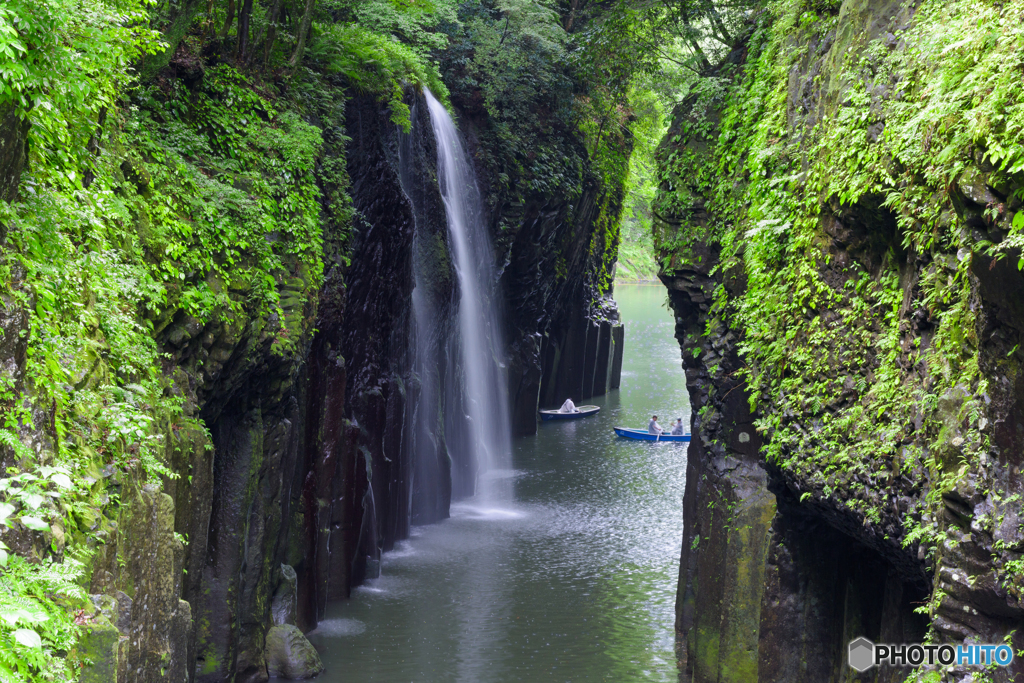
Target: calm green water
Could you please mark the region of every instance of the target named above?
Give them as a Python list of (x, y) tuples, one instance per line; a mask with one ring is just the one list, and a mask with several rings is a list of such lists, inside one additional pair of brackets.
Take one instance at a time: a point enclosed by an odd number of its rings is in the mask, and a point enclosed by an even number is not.
[(513, 503), (502, 509), (483, 509), (470, 500), (454, 505), (451, 520), (415, 529), (413, 537), (383, 558), (381, 577), (355, 590), (351, 599), (331, 606), (326, 620), (310, 637), (328, 667), (319, 681), (373, 683), (471, 683), (611, 681), (676, 681), (673, 649), (674, 602), (682, 526), (681, 509), (687, 444), (633, 442), (614, 437), (613, 425), (645, 427), (650, 415), (657, 412), (664, 427), (677, 416), (689, 425), (689, 408), (671, 314), (666, 308), (662, 286), (620, 285), (615, 292), (627, 331), (621, 390), (590, 402), (603, 406), (600, 415), (575, 422), (541, 424), (538, 435), (514, 442)]

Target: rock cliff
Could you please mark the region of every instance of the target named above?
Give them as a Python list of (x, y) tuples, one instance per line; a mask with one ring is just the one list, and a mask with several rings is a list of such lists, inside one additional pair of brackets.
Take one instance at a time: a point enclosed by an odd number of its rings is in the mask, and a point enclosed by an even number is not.
[[(844, 2), (778, 4), (753, 16), (746, 37), (677, 110), (660, 154), (663, 175), (655, 231), (694, 410), (688, 469), (677, 615), (678, 652), (684, 681), (904, 681), (911, 670), (885, 667), (859, 675), (846, 665), (846, 643), (861, 635), (878, 642), (1009, 642), (1020, 650), (1021, 394), (1019, 232), (1024, 225), (1018, 105), (1020, 3), (986, 7), (964, 2)], [(956, 667), (915, 673), (923, 680), (976, 681), (977, 671)], [(1011, 681), (1024, 670), (1017, 661), (1010, 668), (989, 670), (986, 680)]]

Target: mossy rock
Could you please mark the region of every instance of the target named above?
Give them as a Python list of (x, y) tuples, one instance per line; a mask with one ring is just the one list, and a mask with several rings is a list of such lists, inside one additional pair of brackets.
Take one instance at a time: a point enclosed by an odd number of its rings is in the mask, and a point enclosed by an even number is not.
[(293, 680), (301, 680), (311, 678), (321, 673), (324, 667), (316, 650), (299, 629), (293, 625), (279, 625), (271, 628), (267, 634), (265, 648), (268, 675)]
[(84, 667), (79, 679), (79, 683), (116, 683), (117, 679), (118, 659), (118, 650), (120, 634), (117, 628), (106, 618), (102, 616), (94, 622), (84, 627), (84, 634), (80, 640), (79, 644), (83, 657), (93, 664)]

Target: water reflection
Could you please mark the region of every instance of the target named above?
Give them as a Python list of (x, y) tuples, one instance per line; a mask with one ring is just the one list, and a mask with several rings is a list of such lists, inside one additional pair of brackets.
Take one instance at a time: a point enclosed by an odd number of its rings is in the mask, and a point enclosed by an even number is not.
[(686, 444), (633, 442), (615, 438), (612, 426), (643, 426), (653, 412), (666, 424), (677, 417), (690, 418), (671, 314), (663, 306), (665, 295), (662, 287), (620, 286), (615, 294), (627, 326), (622, 390), (590, 402), (603, 406), (600, 415), (575, 422), (543, 423), (537, 436), (516, 440), (513, 470), (499, 473), (514, 482), (514, 500), (503, 506), (456, 503), (449, 521), (416, 529), (411, 539), (383, 557), (382, 576), (355, 590), (353, 598), (330, 607), (327, 621), (311, 637), (327, 664), (324, 681), (505, 683), (516, 681), (674, 681), (673, 626)]

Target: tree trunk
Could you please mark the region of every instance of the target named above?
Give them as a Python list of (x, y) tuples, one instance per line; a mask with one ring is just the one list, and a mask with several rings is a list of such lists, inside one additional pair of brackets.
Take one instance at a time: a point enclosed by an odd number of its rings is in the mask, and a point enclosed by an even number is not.
[(312, 15), (315, 4), (315, 0), (306, 0), (304, 12), (300, 22), (295, 50), (289, 62), (290, 69), (296, 69), (301, 62), (305, 47), (312, 19)]
[(235, 11), (235, 0), (228, 0), (227, 15), (223, 28), (221, 37), (222, 39), (227, 37), (230, 28), (234, 21)]
[(237, 36), (236, 43), (236, 62), (239, 64), (244, 64), (246, 60), (249, 43), (249, 33), (250, 21), (252, 10), (252, 0), (243, 0), (243, 4), (239, 15)]
[(216, 33), (216, 30), (214, 26), (214, 17), (213, 13), (215, 0), (208, 0), (207, 5), (207, 10), (206, 14), (207, 18), (207, 25), (203, 31), (203, 38), (205, 43), (208, 37), (215, 37)]
[(711, 3), (708, 10), (709, 17), (712, 24), (715, 28), (718, 34), (720, 39), (726, 46), (733, 47), (734, 40), (727, 30), (721, 17), (716, 7)]
[(267, 14), (267, 24), (265, 36), (262, 30), (258, 39), (254, 42), (254, 46), (258, 46), (262, 44), (263, 50), (262, 67), (265, 69), (268, 65), (271, 52), (274, 42), (276, 41), (277, 29), (281, 7), (281, 0), (274, 0)]
[(710, 70), (711, 65), (709, 60), (699, 44), (698, 39), (691, 24), (688, 16), (685, 15), (681, 18), (685, 28), (686, 35), (686, 39), (691, 45), (695, 53), (700, 59), (702, 71), (706, 72)]

